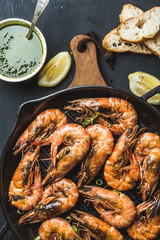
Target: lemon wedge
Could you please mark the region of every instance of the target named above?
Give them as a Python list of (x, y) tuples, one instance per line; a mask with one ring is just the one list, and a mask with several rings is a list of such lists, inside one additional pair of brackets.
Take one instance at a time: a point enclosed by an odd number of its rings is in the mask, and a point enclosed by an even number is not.
[(51, 87), (55, 86), (61, 82), (66, 76), (70, 69), (71, 65), (71, 57), (69, 53), (67, 52), (60, 52), (49, 61), (44, 67), (40, 73), (38, 80), (38, 85), (40, 86), (47, 87)]
[[(142, 72), (138, 71), (140, 72), (135, 72), (128, 75), (129, 83), (129, 85), (131, 92), (137, 96), (141, 97), (143, 95), (147, 92), (151, 90), (159, 85), (160, 85), (160, 80), (157, 78), (147, 73)], [(148, 99), (148, 101), (150, 104), (159, 105), (160, 103), (160, 94), (157, 94), (152, 97)]]

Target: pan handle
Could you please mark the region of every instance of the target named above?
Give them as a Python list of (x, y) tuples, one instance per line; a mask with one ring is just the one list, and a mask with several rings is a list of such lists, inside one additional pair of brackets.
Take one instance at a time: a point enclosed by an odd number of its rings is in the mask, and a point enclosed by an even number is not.
[(6, 222), (0, 230), (0, 239), (4, 239), (3, 238), (5, 234), (9, 229), (9, 227), (7, 223)]
[(141, 97), (143, 100), (147, 101), (147, 99), (158, 93), (160, 93), (160, 85), (159, 85), (153, 89), (145, 94)]

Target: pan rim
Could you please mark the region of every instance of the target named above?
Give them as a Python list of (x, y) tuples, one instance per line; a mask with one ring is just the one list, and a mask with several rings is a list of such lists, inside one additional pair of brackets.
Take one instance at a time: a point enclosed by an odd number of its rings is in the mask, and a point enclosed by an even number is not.
[(20, 112), (23, 107), (28, 104), (38, 102), (49, 99), (53, 97), (55, 97), (60, 94), (68, 92), (71, 92), (78, 89), (78, 90), (87, 89), (87, 88), (91, 89), (109, 89), (117, 92), (117, 91), (121, 93), (129, 96), (133, 98), (139, 102), (146, 105), (146, 106), (150, 108), (160, 117), (160, 113), (157, 109), (142, 98), (144, 96), (140, 97), (139, 97), (131, 93), (121, 89), (108, 86), (104, 86), (96, 85), (98, 86), (93, 85), (89, 85), (87, 86), (78, 86), (70, 88), (64, 89), (61, 90), (43, 97), (42, 97), (35, 99), (30, 100), (25, 102), (21, 104), (17, 112), (15, 119), (15, 121), (11, 130), (11, 134), (14, 129), (15, 126)]

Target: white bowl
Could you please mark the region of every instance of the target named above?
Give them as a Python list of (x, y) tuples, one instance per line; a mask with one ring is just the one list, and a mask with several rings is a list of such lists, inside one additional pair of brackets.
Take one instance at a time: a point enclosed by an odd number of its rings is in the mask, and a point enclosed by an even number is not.
[[(36, 33), (40, 40), (42, 45), (42, 55), (40, 63), (38, 64), (32, 72), (24, 76), (20, 77), (11, 77), (5, 76), (0, 73), (0, 79), (9, 82), (22, 82), (32, 78), (34, 76), (38, 73), (44, 64), (46, 59), (47, 53), (47, 47), (45, 39), (43, 35), (40, 30), (36, 27), (34, 29), (35, 34)], [(31, 23), (28, 21), (23, 19), (17, 18), (10, 18), (8, 19), (7, 19), (0, 21), (0, 29), (5, 28), (3, 27), (9, 26), (15, 24), (16, 24), (24, 26), (30, 27)]]

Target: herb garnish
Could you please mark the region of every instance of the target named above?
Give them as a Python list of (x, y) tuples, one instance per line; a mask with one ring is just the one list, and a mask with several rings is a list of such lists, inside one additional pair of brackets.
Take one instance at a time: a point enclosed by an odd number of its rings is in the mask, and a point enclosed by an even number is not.
[(73, 219), (69, 216), (67, 216), (66, 219), (70, 224), (72, 220)]
[(100, 186), (103, 185), (103, 181), (100, 179), (99, 178), (96, 182), (96, 185)]
[(38, 206), (40, 209), (44, 209), (45, 205), (44, 203), (39, 203)]
[(18, 209), (17, 212), (19, 214), (24, 214), (24, 212)]
[(38, 236), (33, 240), (41, 240), (41, 238), (42, 237)]
[(86, 126), (90, 124), (92, 125), (94, 120), (98, 117), (99, 113), (98, 111), (94, 117), (85, 118), (83, 122), (84, 125)]
[(77, 234), (81, 234), (80, 233), (76, 226), (74, 225), (72, 225), (72, 226), (74, 230)]
[(113, 191), (119, 193), (119, 195), (123, 193), (115, 189), (113, 189)]

